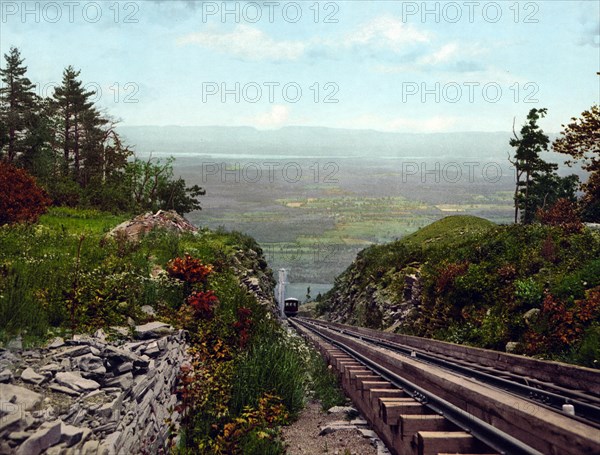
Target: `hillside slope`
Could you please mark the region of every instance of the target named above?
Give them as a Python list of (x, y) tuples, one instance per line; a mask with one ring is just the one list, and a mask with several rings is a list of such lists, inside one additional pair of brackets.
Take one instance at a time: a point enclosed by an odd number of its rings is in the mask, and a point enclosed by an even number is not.
[(595, 366), (600, 354), (600, 234), (588, 230), (572, 233), (558, 227), (513, 225), (499, 226), (480, 218), (469, 216), (452, 216), (431, 224), (400, 240), (384, 245), (376, 245), (361, 251), (351, 266), (336, 279), (335, 287), (316, 305), (318, 313), (330, 320), (503, 350), (555, 357)]
[[(93, 333), (96, 329), (113, 325), (127, 325), (131, 321), (142, 322), (148, 317), (141, 308), (149, 305), (161, 316), (167, 319), (174, 317), (184, 300), (182, 284), (173, 281), (165, 271), (174, 258), (191, 255), (214, 267), (215, 286), (223, 286), (227, 278), (251, 294), (270, 311), (274, 310), (274, 279), (258, 244), (251, 237), (235, 232), (199, 230), (176, 233), (157, 223), (157, 215), (148, 214), (126, 222), (125, 218), (91, 210), (53, 208), (35, 225), (0, 226), (0, 320), (4, 321), (0, 329), (0, 348), (15, 337), (23, 338), (24, 345), (37, 344), (54, 335), (64, 335), (72, 330)], [(122, 222), (129, 227), (130, 233), (108, 234), (109, 230)], [(141, 235), (148, 227), (146, 223), (155, 223), (155, 230)], [(140, 238), (136, 241), (127, 240), (135, 233)]]

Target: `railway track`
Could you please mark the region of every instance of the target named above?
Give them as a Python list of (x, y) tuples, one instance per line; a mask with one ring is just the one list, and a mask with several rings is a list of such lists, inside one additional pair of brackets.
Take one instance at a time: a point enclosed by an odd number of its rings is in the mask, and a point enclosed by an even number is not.
[[(299, 331), (317, 345), (337, 372), (347, 392), (393, 453), (426, 455), (444, 453), (565, 454), (600, 454), (600, 400), (597, 392), (600, 387), (600, 372), (553, 362), (547, 362), (491, 351), (302, 318), (289, 321)], [(572, 405), (576, 412), (573, 416), (562, 409), (565, 404), (568, 412)]]

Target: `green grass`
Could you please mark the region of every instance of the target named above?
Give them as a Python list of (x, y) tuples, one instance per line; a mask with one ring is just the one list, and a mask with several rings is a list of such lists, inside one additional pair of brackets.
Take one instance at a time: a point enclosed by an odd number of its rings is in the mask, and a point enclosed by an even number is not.
[(272, 330), (262, 334), (248, 352), (244, 354), (237, 366), (234, 378), (232, 401), (232, 410), (235, 414), (241, 412), (245, 406), (256, 406), (256, 400), (264, 393), (272, 393), (281, 397), (288, 411), (292, 416), (296, 416), (303, 406), (306, 389), (306, 371), (305, 362), (301, 351), (303, 346), (299, 340), (286, 338)]
[(311, 356), (309, 361), (310, 385), (316, 399), (320, 401), (322, 409), (325, 411), (334, 406), (340, 406), (346, 404), (347, 400), (336, 377), (328, 366), (323, 357), (315, 350), (311, 348)]
[(116, 215), (104, 212), (93, 210), (86, 210), (63, 207), (56, 207), (50, 209), (47, 214), (43, 215), (39, 220), (39, 224), (50, 228), (54, 230), (65, 230), (71, 233), (78, 233), (89, 232), (98, 234), (107, 232), (120, 223), (130, 218), (125, 215)]
[(450, 245), (463, 242), (486, 233), (496, 226), (493, 222), (487, 220), (479, 217), (468, 215), (455, 215), (443, 218), (424, 227), (402, 239), (402, 242), (408, 245), (417, 245), (428, 246), (434, 244), (440, 246)]
[(102, 326), (125, 324), (128, 317), (138, 320), (142, 319), (141, 306), (147, 304), (177, 309), (182, 300), (181, 290), (165, 282), (149, 279), (153, 266), (165, 267), (168, 261), (185, 253), (191, 254), (207, 263), (223, 263), (240, 248), (259, 248), (253, 239), (238, 233), (205, 231), (197, 235), (187, 234), (180, 236), (160, 231), (149, 233), (138, 244), (106, 237), (106, 232), (128, 218), (95, 211), (53, 207), (36, 225), (0, 226), (0, 343), (4, 343), (21, 334), (26, 344), (36, 344), (55, 333), (61, 333), (71, 328), (71, 310), (75, 301), (75, 326), (78, 331), (90, 331)]
[[(419, 274), (421, 300), (418, 309), (399, 322), (395, 330), (414, 335), (430, 337), (492, 349), (503, 349), (509, 341), (519, 342), (519, 352), (591, 365), (591, 360), (599, 348), (597, 327), (600, 320), (600, 306), (594, 296), (600, 283), (600, 234), (590, 230), (570, 234), (559, 227), (538, 225), (498, 225), (478, 217), (461, 215), (447, 217), (431, 224), (400, 240), (383, 245), (374, 245), (361, 251), (353, 264), (339, 277), (335, 286), (316, 307), (319, 315), (334, 310), (332, 302), (350, 302), (348, 322), (382, 328), (391, 323), (383, 318), (379, 306), (389, 307), (404, 301), (406, 275)], [(539, 320), (529, 323), (524, 320), (524, 314), (532, 309), (540, 310)]]
[(310, 275), (328, 277), (331, 282), (336, 275), (343, 271), (342, 264), (337, 265), (313, 259), (316, 257), (321, 258), (331, 252), (337, 257), (342, 252), (348, 252), (347, 258), (355, 256), (361, 248), (376, 244), (383, 244), (400, 239), (414, 239), (415, 244), (424, 242), (441, 244), (445, 242), (452, 243), (461, 236), (465, 239), (472, 234), (480, 234), (495, 223), (468, 214), (472, 211), (488, 210), (494, 214), (503, 207), (494, 202), (489, 204), (484, 203), (457, 205), (457, 209), (467, 214), (442, 219), (438, 226), (435, 221), (444, 213), (435, 207), (400, 197), (367, 198), (363, 197), (338, 196), (334, 197), (279, 199), (277, 203), (288, 208), (292, 215), (314, 217), (319, 214), (327, 219), (334, 219), (333, 228), (324, 228), (313, 234), (298, 234), (293, 242), (273, 242), (264, 245), (268, 251), (275, 251), (273, 263), (273, 268), (292, 267), (302, 279), (311, 280)]

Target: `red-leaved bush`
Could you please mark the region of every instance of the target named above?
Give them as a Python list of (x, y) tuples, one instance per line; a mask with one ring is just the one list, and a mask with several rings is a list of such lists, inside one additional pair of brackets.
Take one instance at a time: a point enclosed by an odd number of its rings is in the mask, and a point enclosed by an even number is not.
[(467, 262), (462, 262), (460, 263), (449, 263), (445, 265), (440, 272), (437, 278), (436, 283), (436, 291), (439, 295), (439, 293), (443, 293), (451, 289), (456, 279), (457, 278), (463, 275), (467, 272), (469, 265)]
[(584, 227), (577, 210), (577, 206), (571, 201), (565, 198), (560, 198), (551, 206), (547, 209), (538, 209), (536, 215), (542, 224), (561, 227), (566, 233), (578, 233), (582, 231)]
[(252, 326), (252, 318), (251, 320), (252, 313), (251, 309), (243, 307), (239, 307), (237, 311), (237, 321), (233, 323), (233, 327), (236, 331), (238, 335), (238, 343), (241, 348), (244, 348), (247, 344), (249, 340)]
[(194, 292), (187, 298), (186, 302), (192, 307), (198, 317), (199, 316), (208, 319), (213, 316), (214, 306), (218, 303), (218, 299), (213, 290), (209, 290), (204, 292)]
[(176, 258), (169, 262), (167, 267), (167, 271), (170, 276), (181, 280), (189, 284), (205, 284), (208, 276), (213, 270), (212, 266), (203, 264), (200, 260), (194, 258), (186, 254), (184, 258)]
[(581, 336), (590, 323), (600, 317), (600, 286), (587, 290), (585, 299), (576, 300), (573, 305), (569, 306), (549, 293), (545, 294), (540, 316), (545, 329), (543, 333), (530, 330), (525, 335), (525, 349), (527, 354), (536, 354), (541, 352), (561, 350), (572, 346), (579, 341)]
[(0, 162), (0, 225), (24, 222), (36, 222), (41, 214), (46, 213), (47, 207), (52, 203), (45, 191), (37, 185), (35, 179), (26, 172), (7, 163)]

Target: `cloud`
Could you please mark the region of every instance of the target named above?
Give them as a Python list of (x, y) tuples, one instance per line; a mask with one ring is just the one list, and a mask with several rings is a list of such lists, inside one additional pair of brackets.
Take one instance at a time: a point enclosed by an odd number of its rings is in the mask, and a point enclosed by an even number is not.
[(285, 125), (289, 118), (290, 114), (290, 110), (287, 106), (279, 105), (273, 105), (269, 111), (263, 114), (247, 119), (248, 123), (254, 126), (261, 128), (276, 128)]
[(424, 66), (431, 66), (447, 62), (452, 59), (456, 57), (459, 52), (459, 48), (458, 44), (454, 42), (443, 45), (440, 49), (433, 53), (429, 55), (423, 57), (418, 63)]
[(577, 41), (578, 46), (585, 46), (600, 47), (600, 7), (597, 2), (581, 1), (578, 6), (579, 10), (578, 21), (581, 27)]
[(346, 47), (367, 47), (379, 49), (387, 49), (396, 52), (400, 52), (408, 45), (428, 42), (430, 38), (429, 34), (401, 21), (400, 19), (392, 16), (382, 16), (365, 23), (347, 35), (343, 42)]
[(481, 57), (485, 52), (480, 46), (470, 44), (466, 45), (455, 42), (451, 42), (443, 45), (437, 49), (419, 57), (416, 57), (412, 63), (397, 65), (389, 65), (381, 64), (374, 67), (375, 71), (383, 73), (427, 72), (434, 70), (453, 72), (477, 72), (482, 71), (486, 68), (481, 62)]
[(177, 39), (177, 45), (198, 45), (215, 51), (229, 54), (245, 60), (263, 61), (268, 60), (280, 61), (285, 60), (295, 60), (301, 57), (306, 49), (306, 44), (300, 41), (276, 41), (261, 30), (245, 25), (237, 25), (233, 31), (224, 33), (216, 32), (202, 32), (190, 33)]
[(600, 19), (592, 19), (588, 22), (583, 24), (583, 29), (580, 34), (577, 44), (581, 46), (590, 46), (598, 48), (600, 47)]
[(305, 57), (333, 59), (338, 59), (340, 51), (346, 50), (383, 51), (401, 52), (408, 46), (429, 41), (429, 34), (404, 23), (400, 19), (390, 16), (382, 16), (371, 20), (361, 25), (351, 32), (333, 39), (325, 39), (318, 36), (305, 40), (288, 40), (278, 41), (258, 28), (243, 24), (237, 25), (232, 31), (226, 32), (215, 30), (189, 33), (176, 39), (177, 44), (182, 46), (195, 45), (237, 57), (244, 60), (255, 61), (290, 61)]

